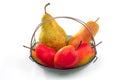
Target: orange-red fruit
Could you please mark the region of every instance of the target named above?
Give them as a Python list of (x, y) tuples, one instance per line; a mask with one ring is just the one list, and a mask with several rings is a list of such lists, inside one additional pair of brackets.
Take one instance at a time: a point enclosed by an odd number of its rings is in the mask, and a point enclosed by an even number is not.
[(79, 63), (78, 61), (77, 66), (81, 66), (87, 64), (95, 55), (95, 51), (91, 46), (89, 43), (82, 43), (78, 49), (77, 51), (79, 56)]
[(74, 47), (71, 45), (67, 45), (69, 46), (66, 46), (60, 49), (56, 54), (54, 59), (54, 63), (56, 68), (72, 68), (76, 67), (76, 65), (78, 62), (78, 56), (77, 52), (76, 52)]
[(32, 51), (32, 58), (37, 62), (40, 64), (43, 64), (40, 59), (36, 56), (36, 52), (34, 51)]
[[(88, 42), (89, 43), (92, 39), (91, 35), (87, 29), (83, 26), (78, 32), (69, 39), (68, 44), (71, 45), (73, 45), (76, 49), (79, 45), (80, 41), (84, 42)], [(99, 29), (99, 25), (95, 22), (94, 21), (90, 21), (88, 22), (87, 23), (87, 24), (89, 28), (93, 34), (95, 36), (97, 33)]]
[(35, 51), (37, 59), (39, 59), (40, 63), (45, 66), (52, 67), (54, 67), (54, 58), (56, 51), (52, 48), (45, 46), (47, 45), (42, 44), (38, 44), (35, 49)]

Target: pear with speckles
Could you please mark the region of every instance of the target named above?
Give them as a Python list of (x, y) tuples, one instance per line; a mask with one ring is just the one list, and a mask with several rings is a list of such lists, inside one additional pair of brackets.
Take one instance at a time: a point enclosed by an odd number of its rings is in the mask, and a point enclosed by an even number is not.
[(42, 22), (47, 21), (45, 20), (49, 20), (49, 21), (45, 22), (41, 27), (41, 31), (39, 37), (40, 44), (41, 43), (47, 45), (49, 47), (53, 48), (57, 51), (61, 48), (65, 46), (67, 41), (67, 37), (66, 33), (63, 28), (59, 25), (58, 24), (56, 21), (57, 20), (52, 19), (54, 20), (50, 20), (49, 19), (53, 18), (51, 15), (46, 12), (46, 6), (47, 6), (51, 3), (49, 3), (45, 5), (44, 10), (45, 8), (45, 13), (42, 18)]

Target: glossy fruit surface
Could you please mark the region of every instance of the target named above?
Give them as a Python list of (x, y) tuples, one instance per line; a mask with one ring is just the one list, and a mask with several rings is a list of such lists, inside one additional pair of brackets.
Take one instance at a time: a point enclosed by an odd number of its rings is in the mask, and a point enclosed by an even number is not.
[(58, 68), (74, 68), (76, 65), (78, 61), (78, 56), (77, 52), (76, 52), (74, 47), (70, 45), (66, 46), (62, 48), (56, 53), (54, 61), (55, 61), (55, 67)]
[(89, 43), (82, 43), (78, 49), (78, 51), (77, 49), (79, 57), (79, 61), (77, 65), (77, 66), (81, 66), (86, 64), (95, 56), (95, 52), (94, 47), (93, 49)]
[(45, 46), (47, 45), (42, 44), (38, 44), (35, 49), (35, 52), (33, 54), (36, 61), (36, 59), (41, 62), (39, 62), (39, 63), (45, 66), (52, 67), (54, 67), (54, 58), (56, 51), (52, 48)]

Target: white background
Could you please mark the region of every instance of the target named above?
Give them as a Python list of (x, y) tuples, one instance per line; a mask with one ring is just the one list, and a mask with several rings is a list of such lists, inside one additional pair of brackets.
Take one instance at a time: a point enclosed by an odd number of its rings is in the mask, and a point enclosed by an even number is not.
[[(0, 0), (0, 80), (79, 80), (104, 80), (102, 79), (109, 80), (120, 80), (120, 75), (119, 77), (120, 71), (120, 40), (119, 36), (120, 32), (120, 4), (119, 0)], [(94, 64), (92, 63), (86, 67), (82, 69), (76, 69), (69, 71), (63, 71), (47, 69), (37, 65), (37, 64), (33, 62), (28, 58), (29, 56), (29, 49), (23, 48), (22, 46), (24, 45), (29, 46), (31, 36), (34, 30), (38, 24), (39, 24), (44, 13), (44, 8), (43, 10), (44, 5), (50, 1), (51, 5), (47, 7), (47, 12), (48, 12), (54, 16), (69, 16), (77, 18), (82, 20), (86, 22), (90, 20), (96, 20), (99, 16), (100, 18), (101, 19), (97, 22), (100, 26), (99, 32), (97, 34), (95, 38), (96, 42), (102, 41), (104, 42), (97, 47), (98, 55), (97, 53), (98, 59)], [(75, 26), (74, 27), (70, 21), (69, 25), (67, 24), (63, 24), (68, 26), (65, 26), (69, 33), (70, 32), (77, 32), (73, 30)]]

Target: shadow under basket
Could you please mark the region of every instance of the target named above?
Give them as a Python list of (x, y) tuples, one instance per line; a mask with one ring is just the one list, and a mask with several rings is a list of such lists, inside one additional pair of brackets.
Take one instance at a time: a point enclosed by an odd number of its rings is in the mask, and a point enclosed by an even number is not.
[[(53, 68), (45, 66), (39, 63), (32, 57), (32, 53), (33, 47), (35, 47), (37, 43), (38, 45), (38, 42), (37, 42), (35, 37), (36, 33), (40, 27), (42, 25), (48, 22), (49, 21), (60, 18), (69, 19), (70, 19), (79, 23), (85, 27), (91, 35), (92, 41), (92, 45), (96, 45), (93, 33), (92, 32), (86, 23), (81, 20), (71, 17), (65, 16), (57, 16), (59, 17), (54, 17), (47, 20), (39, 24), (34, 31), (32, 37), (31, 36), (30, 49), (30, 54), (29, 58), (33, 61), (37, 63), (37, 64), (46, 68), (51, 69), (63, 70), (67, 70), (80, 68), (85, 66), (92, 62), (94, 63), (97, 59), (97, 55), (96, 57), (97, 53), (96, 46), (93, 47), (95, 51), (95, 54), (93, 58), (89, 60), (89, 62), (81, 66), (76, 67), (72, 68), (64, 68), (66, 69), (62, 68), (63, 69), (57, 68)], [(67, 38), (70, 38), (71, 36), (72, 35), (67, 35)]]

